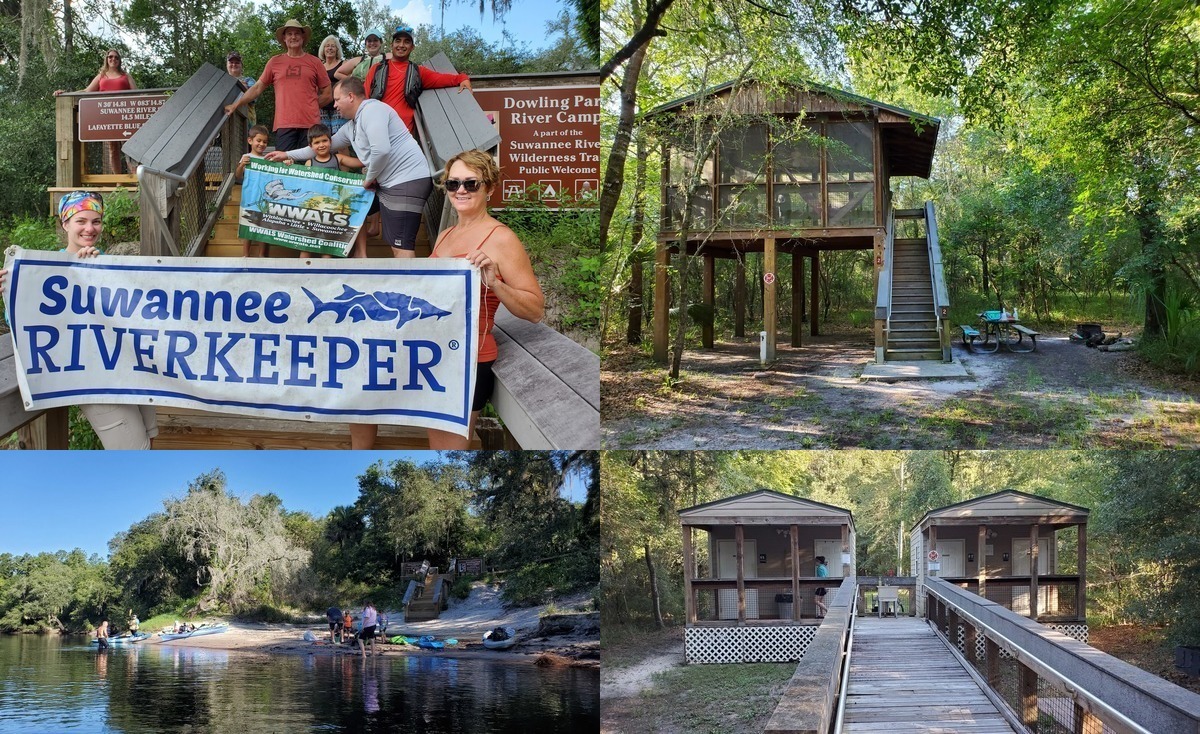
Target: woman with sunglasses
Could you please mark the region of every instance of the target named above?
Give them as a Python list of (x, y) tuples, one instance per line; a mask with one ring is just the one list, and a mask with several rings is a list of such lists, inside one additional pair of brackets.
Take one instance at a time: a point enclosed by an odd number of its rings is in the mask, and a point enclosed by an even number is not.
[[(105, 449), (150, 449), (152, 438), (158, 434), (155, 408), (151, 406), (104, 404), (88, 404), (79, 407), (92, 426)], [(101, 254), (99, 247), (104, 206), (102, 198), (96, 193), (85, 191), (73, 191), (63, 196), (58, 205), (58, 217), (67, 237), (65, 251), (81, 259), (94, 258)], [(0, 290), (2, 290), (9, 270), (0, 268)]]
[[(459, 153), (448, 160), (445, 167), (443, 186), (457, 214), (457, 224), (441, 232), (430, 258), (462, 258), (477, 266), (481, 275), (481, 301), (483, 308), (480, 314), (476, 382), (468, 437), (427, 428), (430, 449), (465, 449), (480, 413), (490, 397), (495, 383), (492, 368), (498, 354), (497, 343), (491, 334), (498, 308), (502, 304), (515, 316), (536, 323), (544, 316), (544, 297), (525, 248), (513, 231), (493, 217), (488, 210), (488, 203), (499, 182), (499, 170), (491, 155), (478, 149)], [(374, 443), (377, 426), (351, 425), (351, 436), (355, 448), (370, 448)]]
[[(99, 71), (87, 87), (80, 91), (85, 93), (96, 92), (116, 92), (134, 90), (138, 88), (131, 76), (123, 67), (120, 53), (114, 49), (110, 49), (106, 52)], [(107, 152), (109, 166), (112, 173), (122, 173), (121, 148), (121, 143), (115, 142), (105, 143)], [(61, 89), (54, 92), (55, 97), (62, 94), (66, 91)]]

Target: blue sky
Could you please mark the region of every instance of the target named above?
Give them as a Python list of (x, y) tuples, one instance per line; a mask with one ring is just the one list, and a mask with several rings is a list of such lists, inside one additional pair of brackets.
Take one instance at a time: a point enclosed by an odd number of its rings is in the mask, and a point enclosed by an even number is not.
[[(490, 0), (486, 4), (482, 19), (478, 11), (478, 3), (474, 0), (448, 4), (444, 12), (444, 28), (447, 33), (463, 27), (473, 27), (488, 42), (500, 41), (504, 29), (520, 42), (528, 43), (531, 49), (542, 49), (551, 43), (546, 32), (546, 22), (555, 19), (564, 7), (561, 1), (551, 0), (513, 0), (511, 10), (498, 20), (493, 21)], [(438, 28), (442, 26), (443, 16), (436, 3), (419, 0), (392, 0), (389, 4), (390, 8), (411, 26), (428, 25)]]
[[(271, 491), (282, 498), (286, 509), (322, 516), (335, 506), (352, 503), (358, 496), (356, 477), (375, 461), (405, 459), (421, 464), (438, 461), (438, 452), (263, 451), (125, 452), (83, 451), (61, 452), (34, 451), (1, 451), (0, 456), (0, 553), (25, 554), (78, 548), (107, 556), (107, 542), (118, 532), (162, 508), (163, 499), (184, 495), (189, 482), (204, 472), (220, 467), (226, 474), (230, 491), (242, 498)], [(582, 501), (584, 489), (576, 482), (565, 492), (572, 500)]]

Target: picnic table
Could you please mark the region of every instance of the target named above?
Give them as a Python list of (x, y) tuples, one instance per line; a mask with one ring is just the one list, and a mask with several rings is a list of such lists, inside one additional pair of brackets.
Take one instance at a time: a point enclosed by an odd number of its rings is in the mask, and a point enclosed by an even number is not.
[(1024, 325), (1017, 319), (1001, 311), (986, 311), (978, 314), (978, 324), (974, 326), (965, 324), (960, 326), (964, 345), (972, 352), (993, 353), (1002, 347), (1011, 352), (1025, 353), (1035, 351), (1038, 332)]

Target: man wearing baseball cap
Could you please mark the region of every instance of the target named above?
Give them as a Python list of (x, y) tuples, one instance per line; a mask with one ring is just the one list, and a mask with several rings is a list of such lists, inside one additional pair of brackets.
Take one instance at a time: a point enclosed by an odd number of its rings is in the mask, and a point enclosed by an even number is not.
[[(239, 81), (242, 85), (244, 92), (255, 84), (255, 78), (243, 74), (243, 63), (242, 58), (239, 52), (235, 50), (227, 54), (226, 61), (227, 73)], [(256, 124), (256, 112), (253, 102), (247, 106), (247, 113), (250, 127)]]
[(411, 133), (415, 136), (414, 108), (422, 90), (458, 86), (461, 90), (471, 90), (470, 78), (465, 74), (450, 74), (437, 72), (410, 62), (409, 57), (414, 48), (413, 28), (399, 25), (392, 34), (392, 57), (386, 61), (370, 68), (365, 79), (365, 85), (371, 98), (382, 100), (396, 111)]
[(228, 116), (237, 108), (254, 100), (269, 86), (274, 86), (276, 102), (274, 124), (276, 149), (289, 150), (306, 146), (308, 129), (320, 121), (320, 108), (332, 100), (332, 86), (322, 61), (304, 51), (311, 36), (311, 28), (294, 19), (290, 19), (276, 31), (277, 41), (285, 48), (285, 52), (272, 57), (267, 63), (259, 80), (224, 110)]

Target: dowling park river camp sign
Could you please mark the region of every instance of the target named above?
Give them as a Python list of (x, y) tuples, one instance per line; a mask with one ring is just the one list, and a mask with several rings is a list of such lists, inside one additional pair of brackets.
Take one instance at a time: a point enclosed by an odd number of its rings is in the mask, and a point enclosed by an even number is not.
[(575, 85), (485, 88), (472, 90), (476, 100), (498, 129), (501, 137), (498, 160), (501, 171), (501, 205), (508, 206), (515, 200), (539, 199), (548, 206), (555, 207), (568, 204), (594, 206), (598, 202), (600, 159), (600, 108), (599, 83)]
[(363, 176), (336, 170), (252, 159), (246, 167), (241, 191), (239, 237), (314, 253), (346, 256), (368, 213), (375, 194), (363, 188)]
[(364, 260), (200, 258), (100, 257), (82, 260), (67, 253), (35, 251), (8, 249), (5, 304), (14, 344), (19, 388), (27, 411), (87, 403), (155, 404), (294, 420), (395, 424), (428, 427), (467, 435), (475, 377), (480, 284), (478, 270), (463, 260)]

